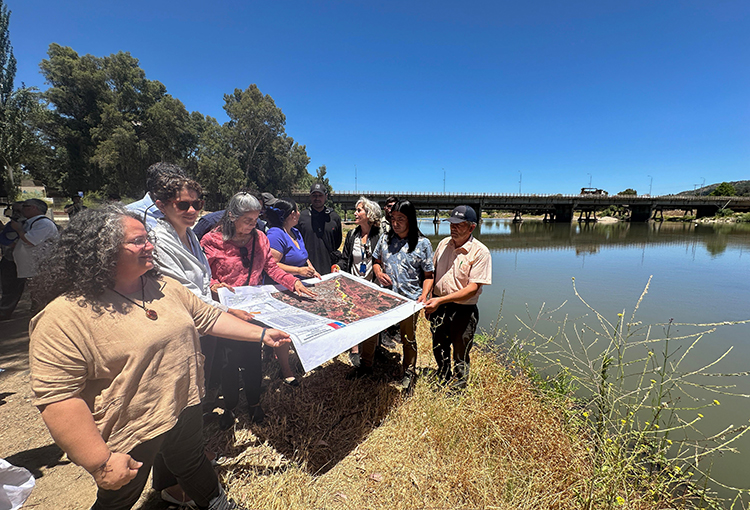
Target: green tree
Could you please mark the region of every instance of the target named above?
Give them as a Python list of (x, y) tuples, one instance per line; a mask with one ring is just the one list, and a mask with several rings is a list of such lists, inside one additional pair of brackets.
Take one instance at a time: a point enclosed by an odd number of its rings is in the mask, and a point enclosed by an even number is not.
[(723, 182), (717, 186), (714, 190), (709, 193), (709, 196), (735, 196), (736, 192), (735, 187), (731, 184), (727, 182)]
[(219, 210), (224, 208), (229, 198), (239, 190), (245, 187), (245, 176), (240, 166), (236, 156), (231, 150), (228, 140), (228, 128), (219, 124), (213, 117), (206, 117), (205, 121), (200, 114), (193, 112), (195, 122), (200, 124), (200, 142), (198, 148), (196, 160), (195, 177), (203, 187), (208, 210)]
[(181, 102), (168, 94), (164, 85), (159, 82), (147, 79), (137, 60), (125, 51), (107, 57), (79, 56), (73, 49), (52, 43), (49, 48), (48, 57), (39, 66), (50, 88), (43, 94), (49, 107), (42, 127), (55, 149), (55, 172), (57, 184), (67, 191), (92, 190), (127, 196), (136, 196), (143, 192), (146, 167), (157, 161), (169, 161), (188, 167), (196, 155), (198, 140), (196, 125)]
[(38, 134), (32, 126), (32, 118), (41, 111), (38, 98), (33, 89), (22, 87), (15, 90), (14, 83), (17, 67), (17, 63), (10, 40), (9, 31), (10, 12), (1, 0), (0, 1), (0, 164), (3, 168), (0, 172), (0, 195), (13, 197), (16, 193), (22, 172), (43, 158), (43, 147), (40, 142)]
[(17, 68), (17, 63), (10, 40), (9, 29), (10, 12), (4, 4), (3, 0), (0, 0), (0, 101), (4, 105), (10, 97), (14, 89), (14, 81)]
[(245, 176), (246, 183), (260, 190), (275, 193), (289, 192), (308, 175), (306, 168), (309, 162), (305, 147), (297, 143), (285, 133), (285, 116), (269, 95), (264, 95), (254, 83), (245, 90), (235, 89), (233, 93), (224, 95), (224, 108), (230, 120), (225, 124), (230, 150), (235, 154), (240, 167)]
[(631, 188), (627, 188), (627, 189), (617, 193), (617, 195), (622, 196), (634, 195), (633, 196), (637, 195), (637, 191)]

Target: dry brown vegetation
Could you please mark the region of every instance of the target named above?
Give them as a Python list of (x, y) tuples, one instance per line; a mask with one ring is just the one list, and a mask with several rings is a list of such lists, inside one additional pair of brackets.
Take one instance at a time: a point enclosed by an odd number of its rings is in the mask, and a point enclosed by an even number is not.
[(250, 508), (280, 509), (295, 508), (560, 508), (579, 508), (590, 475), (585, 443), (577, 442), (553, 409), (542, 403), (522, 377), (515, 377), (490, 354), (477, 351), (472, 360), (472, 383), (464, 393), (452, 393), (432, 382), (429, 373), (432, 360), (427, 323), (420, 321), (420, 358), (422, 373), (413, 395), (405, 399), (391, 381), (391, 372), (398, 367), (398, 352), (383, 351), (376, 361), (376, 378), (349, 382), (343, 377), (350, 369), (343, 356), (306, 375), (300, 388), (294, 389), (278, 384), (275, 374), (267, 374), (270, 386), (262, 401), (268, 415), (263, 425), (250, 425), (242, 415), (234, 431), (221, 432), (211, 423), (207, 429), (210, 447), (220, 452), (221, 476), (233, 497)]

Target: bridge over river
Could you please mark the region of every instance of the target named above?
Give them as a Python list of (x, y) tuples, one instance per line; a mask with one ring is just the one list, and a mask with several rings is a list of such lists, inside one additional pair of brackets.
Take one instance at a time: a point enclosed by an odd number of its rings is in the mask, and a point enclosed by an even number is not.
[[(595, 212), (610, 206), (622, 206), (633, 222), (643, 222), (653, 218), (665, 210), (681, 210), (687, 213), (694, 213), (697, 218), (712, 216), (722, 209), (730, 209), (737, 212), (750, 212), (750, 197), (724, 197), (665, 195), (660, 196), (638, 195), (571, 195), (499, 194), (381, 192), (364, 191), (360, 192), (341, 191), (333, 193), (330, 197), (333, 202), (341, 206), (344, 210), (353, 210), (359, 197), (364, 196), (376, 201), (382, 205), (389, 196), (408, 199), (420, 210), (434, 211), (437, 218), (440, 211), (448, 211), (458, 205), (471, 205), (480, 216), (482, 210), (498, 210), (514, 212), (519, 220), (524, 213), (543, 215), (551, 221), (564, 222), (571, 222), (578, 211), (580, 221), (585, 214), (586, 220), (595, 220)], [(309, 195), (305, 193), (294, 193), (293, 198), (300, 203), (309, 203)]]

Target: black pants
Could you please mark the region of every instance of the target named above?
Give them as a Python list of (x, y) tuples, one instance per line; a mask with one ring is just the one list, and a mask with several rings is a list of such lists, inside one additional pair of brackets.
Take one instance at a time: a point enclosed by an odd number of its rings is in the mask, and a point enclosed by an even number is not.
[(0, 317), (10, 317), (19, 302), (24, 290), (26, 279), (17, 277), (17, 271), (15, 263), (2, 257), (0, 260), (0, 284), (2, 287), (2, 298), (0, 298)]
[(135, 459), (143, 463), (135, 478), (122, 488), (114, 491), (99, 489), (92, 510), (128, 510), (137, 502), (144, 487), (157, 454), (161, 455), (165, 464), (174, 475), (181, 486), (200, 508), (207, 508), (211, 500), (219, 495), (219, 483), (216, 473), (204, 453), (201, 405), (186, 408), (180, 415), (176, 424), (170, 431), (137, 446), (128, 453)]
[(258, 342), (245, 342), (226, 339), (218, 339), (218, 350), (222, 350), (221, 355), (217, 351), (216, 368), (219, 368), (220, 359), (223, 363), (221, 367), (221, 389), (224, 400), (224, 408), (228, 410), (234, 410), (239, 402), (239, 371), (241, 367), (245, 394), (248, 406), (256, 406), (260, 400), (262, 377), (262, 359), (261, 354), (262, 344)]
[(470, 351), (473, 345), (473, 339), (478, 322), (479, 313), (477, 305), (462, 305), (454, 303), (448, 303), (441, 306), (429, 317), (433, 339), (433, 351), (438, 367), (438, 376), (444, 380), (448, 380), (452, 377), (451, 368), (451, 345), (453, 349), (453, 357), (455, 368), (455, 375), (459, 380), (468, 380), (470, 365)]

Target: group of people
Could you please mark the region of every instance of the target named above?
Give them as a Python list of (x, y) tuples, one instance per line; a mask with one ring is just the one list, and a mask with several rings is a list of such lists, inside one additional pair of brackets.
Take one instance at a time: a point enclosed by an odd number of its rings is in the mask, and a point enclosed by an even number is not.
[[(469, 378), (469, 353), (478, 320), (477, 301), (483, 286), (492, 283), (489, 250), (471, 235), (479, 220), (470, 206), (456, 207), (449, 218), (451, 233), (435, 250), (418, 229), (416, 209), (411, 202), (390, 197), (383, 207), (362, 196), (356, 205), (355, 225), (342, 245), (341, 217), (327, 205), (326, 186), (316, 182), (310, 189), (310, 208), (300, 211), (294, 201), (246, 192), (235, 193), (224, 210), (198, 218), (204, 206), (201, 186), (176, 165), (159, 162), (148, 169), (146, 196), (130, 205), (110, 204), (98, 210), (80, 210), (59, 235), (32, 282), (35, 299), (47, 306), (30, 321), (30, 355), (32, 388), (43, 418), (58, 446), (94, 477), (99, 488), (93, 509), (131, 508), (137, 500), (153, 467), (153, 485), (166, 501), (213, 509), (241, 508), (224, 493), (202, 444), (202, 402), (206, 402), (206, 390), (216, 381), (224, 397), (220, 428), (232, 428), (239, 399), (240, 367), (251, 423), (265, 419), (260, 405), (262, 344), (273, 351), (283, 383), (295, 388), (300, 382), (289, 361), (290, 338), (286, 333), (257, 324), (250, 313), (225, 306), (218, 301), (218, 289), (275, 282), (300, 295), (315, 299), (316, 293), (301, 280), (343, 270), (424, 304), (432, 333), (439, 380), (462, 387)], [(416, 334), (417, 313), (398, 325), (403, 351), (403, 371), (399, 376), (401, 386), (409, 392), (416, 379), (417, 344)], [(375, 332), (359, 346), (351, 378), (371, 376), (379, 332)], [(24, 224), (18, 242), (38, 240)], [(28, 211), (26, 223), (39, 211)]]

